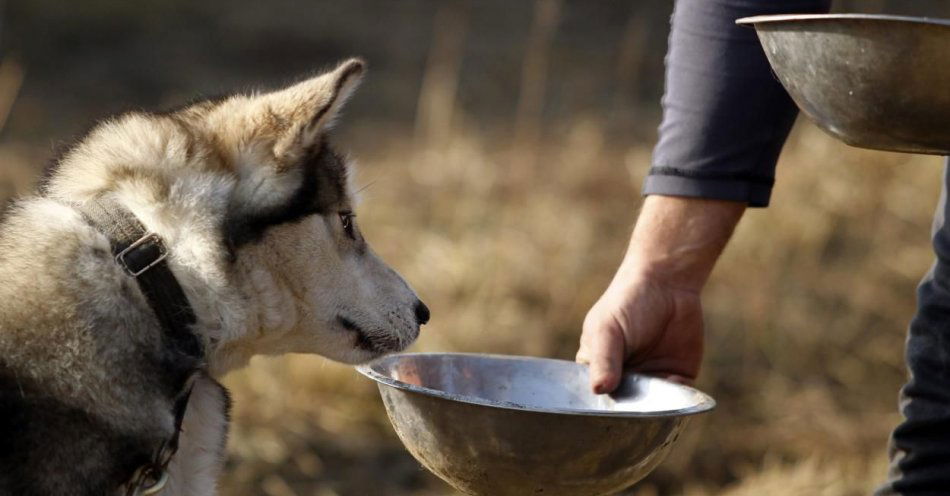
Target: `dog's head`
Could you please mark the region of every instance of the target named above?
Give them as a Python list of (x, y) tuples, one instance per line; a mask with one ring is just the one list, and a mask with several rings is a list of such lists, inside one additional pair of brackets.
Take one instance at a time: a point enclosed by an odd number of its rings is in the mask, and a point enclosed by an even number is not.
[[(166, 114), (131, 114), (99, 126), (62, 161), (62, 172), (51, 178), (50, 189), (67, 189), (80, 178), (73, 169), (91, 168), (85, 162), (107, 163), (105, 178), (96, 177), (79, 196), (110, 190), (120, 192), (127, 203), (165, 203), (172, 206), (133, 208), (146, 225), (165, 237), (182, 270), (204, 280), (220, 279), (241, 288), (240, 297), (229, 299), (246, 308), (223, 309), (205, 301), (193, 302), (199, 307), (216, 308), (223, 327), (243, 319), (241, 335), (228, 337), (230, 329), (222, 329), (225, 339), (239, 343), (243, 354), (296, 352), (317, 353), (338, 361), (357, 363), (409, 346), (429, 317), (429, 311), (402, 278), (373, 253), (358, 225), (348, 159), (330, 148), (327, 132), (362, 76), (365, 64), (351, 59), (328, 72), (276, 91), (200, 102)], [(215, 299), (215, 291), (203, 296), (198, 290), (196, 300)], [(216, 260), (206, 267), (188, 260)]]

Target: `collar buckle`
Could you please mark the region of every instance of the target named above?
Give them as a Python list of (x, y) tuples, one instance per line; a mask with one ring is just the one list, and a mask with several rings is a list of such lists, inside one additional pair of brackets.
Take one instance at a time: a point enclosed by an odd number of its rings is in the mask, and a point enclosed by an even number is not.
[(143, 236), (118, 253), (115, 257), (116, 262), (132, 277), (137, 277), (161, 262), (166, 259), (168, 253), (167, 249), (159, 236), (155, 233), (148, 233)]

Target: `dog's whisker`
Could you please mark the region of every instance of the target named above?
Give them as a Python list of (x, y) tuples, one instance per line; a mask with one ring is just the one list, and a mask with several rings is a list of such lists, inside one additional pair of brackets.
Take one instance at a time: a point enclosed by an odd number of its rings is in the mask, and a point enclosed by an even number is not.
[(354, 195), (357, 195), (368, 189), (372, 186), (378, 182), (378, 180), (374, 180), (372, 181), (371, 181), (354, 192)]

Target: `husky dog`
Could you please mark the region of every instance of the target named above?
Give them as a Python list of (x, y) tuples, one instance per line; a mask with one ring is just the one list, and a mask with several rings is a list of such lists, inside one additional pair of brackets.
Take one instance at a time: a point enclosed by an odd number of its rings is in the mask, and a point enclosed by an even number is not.
[[(133, 475), (156, 456), (156, 451), (174, 439), (178, 449), (163, 465), (162, 496), (213, 495), (225, 452), (229, 398), (216, 379), (258, 354), (315, 353), (344, 363), (360, 363), (409, 346), (430, 314), (404, 280), (373, 253), (356, 225), (348, 161), (328, 144), (328, 130), (363, 75), (364, 63), (353, 58), (326, 73), (276, 91), (203, 101), (166, 113), (133, 112), (104, 121), (68, 151), (50, 170), (38, 194), (12, 204), (0, 229), (0, 495), (97, 495), (151, 494), (156, 482), (146, 488), (130, 486)], [(89, 204), (102, 201), (128, 213), (153, 239), (161, 239), (165, 268), (188, 303), (197, 355), (175, 352), (152, 299), (115, 257), (108, 226), (98, 225), (83, 213)]]

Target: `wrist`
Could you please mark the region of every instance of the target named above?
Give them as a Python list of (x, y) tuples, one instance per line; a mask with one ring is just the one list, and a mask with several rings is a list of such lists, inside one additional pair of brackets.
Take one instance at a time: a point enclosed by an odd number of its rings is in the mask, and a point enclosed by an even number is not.
[(660, 196), (649, 196), (645, 201), (632, 236), (629, 247), (615, 279), (618, 283), (650, 281), (668, 288), (696, 292), (701, 291), (744, 210), (746, 205), (740, 203), (714, 200)]
[(689, 264), (674, 262), (665, 258), (655, 257), (649, 254), (642, 256), (631, 250), (624, 259), (619, 268), (611, 285), (623, 290), (637, 287), (647, 284), (670, 290), (678, 290), (697, 293), (701, 291), (708, 277), (709, 270), (700, 271)]

